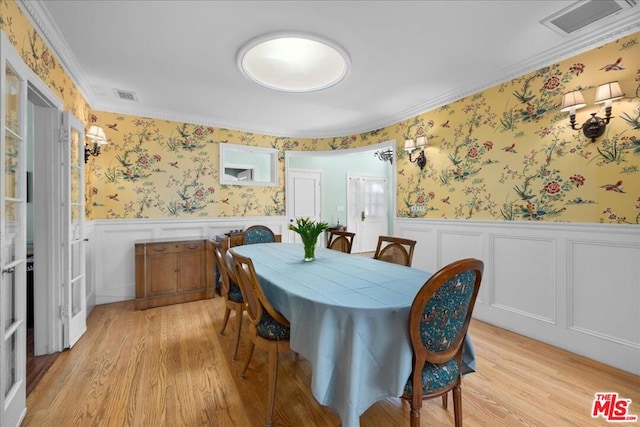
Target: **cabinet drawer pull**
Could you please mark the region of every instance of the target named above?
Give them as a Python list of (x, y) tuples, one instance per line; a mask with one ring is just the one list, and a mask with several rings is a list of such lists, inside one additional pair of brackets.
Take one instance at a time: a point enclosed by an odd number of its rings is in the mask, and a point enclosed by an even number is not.
[(198, 244), (189, 244), (187, 247), (187, 249), (193, 250), (194, 249), (198, 249), (200, 245)]
[(163, 252), (167, 249), (166, 248), (165, 246), (155, 246), (151, 249), (154, 251), (159, 252)]

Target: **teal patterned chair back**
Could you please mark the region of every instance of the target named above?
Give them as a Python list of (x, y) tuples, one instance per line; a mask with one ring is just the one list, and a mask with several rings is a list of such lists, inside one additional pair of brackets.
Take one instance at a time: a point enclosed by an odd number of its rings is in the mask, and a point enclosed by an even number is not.
[(244, 231), (243, 236), (243, 244), (245, 245), (249, 244), (264, 243), (270, 243), (275, 242), (275, 235), (270, 228), (260, 225), (256, 225), (248, 228)]
[(459, 272), (444, 282), (435, 292), (424, 307), (420, 329), (420, 333), (423, 344), (429, 352), (438, 353), (448, 350), (455, 344), (463, 329), (474, 293), (478, 272), (474, 270)]
[(412, 372), (406, 383), (402, 397), (411, 402), (410, 418), (412, 427), (420, 426), (420, 411), (422, 400), (442, 396), (443, 406), (447, 407), (447, 393), (453, 389), (455, 426), (462, 426), (461, 395), (461, 378), (463, 373), (462, 358), (463, 342), (467, 333), (473, 310), (481, 282), (484, 266), (482, 261), (470, 258), (453, 262), (436, 272), (420, 289), (413, 301), (409, 315), (409, 334), (413, 351), (413, 365)]

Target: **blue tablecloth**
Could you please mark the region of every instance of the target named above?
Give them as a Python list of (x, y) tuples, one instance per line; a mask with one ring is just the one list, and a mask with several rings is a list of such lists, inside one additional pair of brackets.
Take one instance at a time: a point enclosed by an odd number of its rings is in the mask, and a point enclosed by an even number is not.
[[(384, 398), (400, 396), (412, 369), (412, 352), (408, 331), (408, 315), (414, 296), (432, 274), (425, 271), (323, 248), (316, 248), (316, 261), (303, 262), (303, 245), (283, 243), (269, 243), (234, 247), (232, 250), (251, 258), (267, 298), (291, 323), (291, 348), (308, 360), (312, 368), (312, 393), (319, 403), (335, 409), (340, 416), (344, 426), (359, 426), (359, 416), (374, 403)], [(469, 338), (465, 344), (465, 361), (474, 368), (473, 347)]]

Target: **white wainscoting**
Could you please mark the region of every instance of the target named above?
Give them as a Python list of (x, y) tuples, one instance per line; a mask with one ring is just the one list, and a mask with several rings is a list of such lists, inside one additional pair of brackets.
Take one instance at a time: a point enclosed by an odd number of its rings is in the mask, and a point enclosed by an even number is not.
[[(253, 217), (241, 218), (172, 219), (100, 220), (87, 223), (88, 242), (87, 249), (87, 287), (88, 303), (102, 304), (135, 299), (135, 272), (134, 247), (135, 243), (152, 239), (208, 239), (235, 229), (243, 229), (251, 225), (260, 224), (270, 227), (276, 234), (280, 234), (286, 242), (286, 220), (282, 217)], [(94, 295), (94, 301), (89, 300)]]
[[(474, 313), (475, 318), (636, 374), (640, 376), (640, 227), (630, 225), (541, 223), (516, 222), (395, 219), (393, 235), (417, 240), (413, 266), (431, 272), (457, 259), (472, 257), (482, 259), (485, 264), (484, 278)], [(135, 295), (134, 246), (136, 242), (151, 239), (208, 238), (255, 224), (265, 224), (287, 241), (286, 217), (235, 217), (231, 218), (132, 220), (101, 220), (88, 223), (87, 278), (88, 303), (102, 304), (133, 299)]]
[(485, 262), (484, 278), (474, 313), (475, 318), (593, 359), (640, 376), (640, 226), (634, 225), (584, 224), (396, 219), (394, 235), (417, 240), (413, 262), (414, 267), (433, 272), (454, 260), (469, 257), (479, 258)]

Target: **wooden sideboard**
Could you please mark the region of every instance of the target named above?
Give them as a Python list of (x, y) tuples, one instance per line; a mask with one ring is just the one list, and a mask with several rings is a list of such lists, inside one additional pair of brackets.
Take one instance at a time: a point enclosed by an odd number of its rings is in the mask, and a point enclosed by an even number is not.
[(154, 241), (139, 242), (135, 244), (135, 284), (136, 290), (135, 309), (143, 309), (209, 298), (214, 298), (214, 262), (211, 242), (205, 239), (196, 240)]

